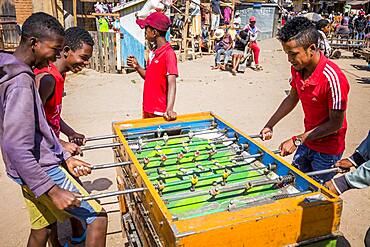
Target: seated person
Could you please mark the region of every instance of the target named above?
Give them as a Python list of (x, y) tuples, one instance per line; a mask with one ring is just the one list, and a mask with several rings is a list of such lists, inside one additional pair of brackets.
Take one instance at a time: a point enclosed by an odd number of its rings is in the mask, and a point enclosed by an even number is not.
[[(216, 54), (215, 59), (216, 67), (212, 68), (215, 69), (220, 69), (225, 70), (226, 66), (228, 62), (231, 57), (232, 51), (233, 41), (231, 36), (228, 31), (228, 29), (226, 29), (222, 38), (221, 41), (216, 44), (215, 48)], [(221, 55), (224, 55), (224, 59), (223, 66), (221, 63)]]
[(232, 51), (232, 68), (231, 73), (234, 75), (236, 75), (237, 69), (240, 63), (244, 56), (245, 49), (248, 43), (249, 39), (248, 33), (246, 31), (242, 30), (236, 37), (234, 49)]
[(333, 50), (332, 49), (327, 39), (327, 35), (329, 34), (331, 26), (328, 20), (323, 19), (319, 21), (318, 21), (316, 25), (316, 29), (317, 29), (320, 35), (318, 47), (323, 53), (326, 57), (331, 58), (338, 58), (341, 56), (341, 52), (337, 49)]

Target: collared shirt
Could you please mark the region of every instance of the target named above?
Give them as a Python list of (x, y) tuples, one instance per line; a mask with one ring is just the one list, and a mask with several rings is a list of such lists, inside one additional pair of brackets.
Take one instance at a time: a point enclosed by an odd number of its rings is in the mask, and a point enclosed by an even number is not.
[(175, 54), (169, 42), (165, 44), (165, 45), (154, 51), (154, 55), (148, 60), (147, 64), (147, 68), (145, 76), (144, 88), (143, 95), (143, 108), (144, 112), (153, 113), (165, 113), (167, 106), (167, 75), (174, 75), (178, 76), (177, 59)]
[[(303, 79), (300, 71), (295, 70), (293, 66), (291, 69), (291, 86), (296, 89), (305, 115), (304, 120), (305, 131), (309, 131), (321, 125), (329, 120), (329, 110), (346, 110), (349, 90), (349, 84), (345, 76), (338, 66), (328, 59), (320, 52), (320, 60), (313, 73), (308, 79), (304, 80)], [(306, 146), (315, 151), (327, 154), (340, 154), (344, 151), (345, 145), (345, 136), (347, 128), (347, 122), (345, 116), (342, 127), (337, 132), (325, 137), (313, 140), (309, 140), (305, 142)]]

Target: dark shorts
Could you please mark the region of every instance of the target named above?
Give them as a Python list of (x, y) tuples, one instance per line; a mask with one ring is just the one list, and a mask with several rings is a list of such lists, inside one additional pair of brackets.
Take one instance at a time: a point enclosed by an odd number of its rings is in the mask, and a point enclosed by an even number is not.
[[(293, 158), (293, 165), (297, 167), (303, 172), (305, 173), (313, 171), (318, 171), (331, 168), (337, 161), (341, 159), (342, 154), (337, 155), (333, 155), (317, 152), (311, 149), (304, 145), (300, 145), (297, 150)], [(334, 177), (336, 173), (331, 173), (315, 176), (312, 178), (321, 183), (324, 183)]]

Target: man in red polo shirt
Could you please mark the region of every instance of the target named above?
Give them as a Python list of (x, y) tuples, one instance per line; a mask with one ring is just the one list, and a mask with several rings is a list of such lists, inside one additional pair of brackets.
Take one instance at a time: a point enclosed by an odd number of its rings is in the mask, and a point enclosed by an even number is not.
[(153, 44), (149, 57), (146, 70), (139, 65), (136, 58), (130, 55), (127, 60), (127, 64), (136, 70), (145, 81), (144, 83), (143, 102), (143, 118), (148, 118), (162, 116), (167, 120), (174, 120), (177, 116), (176, 112), (173, 110), (175, 101), (176, 91), (176, 77), (178, 76), (177, 61), (176, 56), (171, 46), (165, 39), (166, 33), (171, 24), (170, 20), (167, 16), (160, 12), (154, 12), (145, 19), (137, 19), (136, 21), (139, 26), (144, 29), (145, 27), (145, 35), (150, 44)]
[[(302, 17), (297, 17), (286, 23), (279, 33), (278, 37), (282, 44), (284, 51), (287, 53), (289, 62), (292, 64), (291, 70), (290, 93), (283, 101), (277, 110), (264, 127), (261, 132), (263, 140), (268, 140), (272, 138), (272, 131), (274, 126), (283, 118), (294, 109), (300, 100), (304, 113), (304, 123), (305, 129), (304, 133), (296, 135), (285, 141), (280, 145), (281, 155), (284, 156), (291, 154), (297, 149), (292, 163), (304, 172), (315, 171), (327, 169), (334, 165), (341, 157), (345, 147), (345, 136), (347, 127), (346, 116), (346, 112), (349, 88), (348, 82), (345, 76), (338, 66), (324, 56), (318, 47), (318, 43), (319, 35), (313, 24), (306, 18)], [(315, 177), (316, 181), (323, 182), (330, 180), (335, 174), (332, 173)]]

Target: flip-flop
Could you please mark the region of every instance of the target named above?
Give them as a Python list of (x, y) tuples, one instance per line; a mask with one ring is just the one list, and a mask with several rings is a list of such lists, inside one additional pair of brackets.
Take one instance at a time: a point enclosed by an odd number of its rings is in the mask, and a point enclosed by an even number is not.
[(83, 234), (79, 237), (72, 237), (71, 239), (71, 243), (74, 244), (80, 244), (84, 242), (86, 240), (87, 230), (85, 227), (84, 230)]

